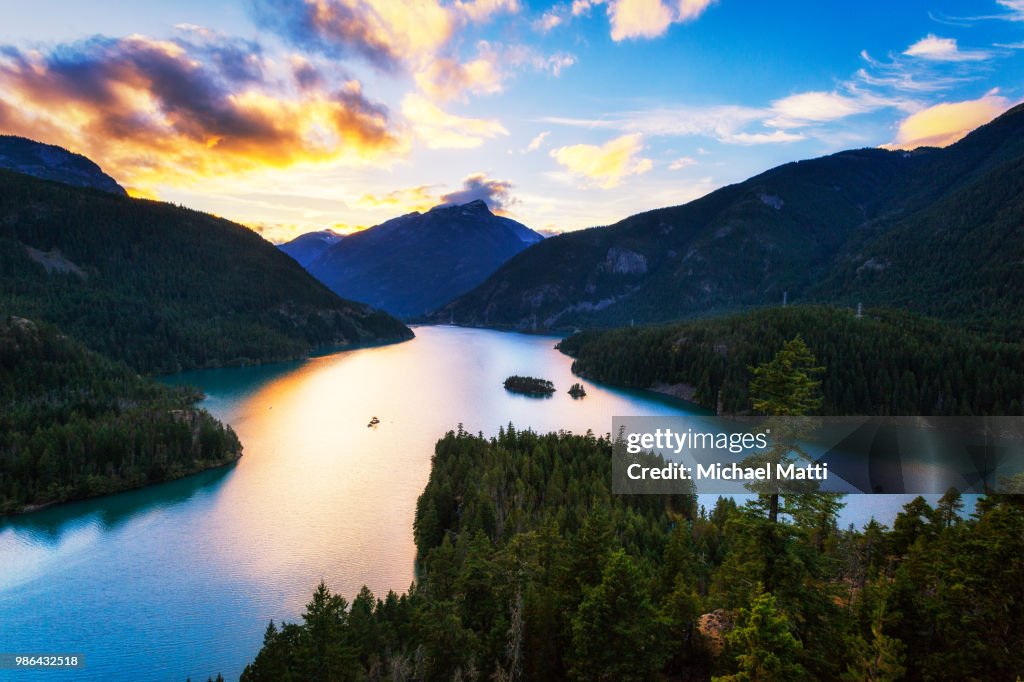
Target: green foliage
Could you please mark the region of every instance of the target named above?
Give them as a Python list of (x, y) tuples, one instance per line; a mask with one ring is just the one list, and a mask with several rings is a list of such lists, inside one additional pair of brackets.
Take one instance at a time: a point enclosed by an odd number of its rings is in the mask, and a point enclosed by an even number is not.
[(688, 386), (696, 404), (725, 413), (749, 412), (752, 368), (771, 361), (778, 350), (798, 334), (825, 370), (810, 377), (820, 381), (823, 399), (817, 413), (832, 415), (1024, 415), (1024, 346), (975, 333), (954, 325), (891, 310), (870, 310), (860, 319), (851, 310), (811, 306), (789, 306), (670, 325), (585, 331), (562, 340), (560, 350), (574, 357), (573, 372), (597, 380), (629, 387), (645, 388), (661, 384)]
[[(864, 680), (1012, 679), (1024, 666), (1024, 585), (1024, 507), (1012, 497), (984, 499), (973, 517), (950, 521), (921, 500), (909, 503), (890, 529), (873, 522), (862, 530), (837, 528), (838, 505), (833, 496), (787, 496), (776, 523), (769, 521), (759, 500), (738, 509), (734, 500), (720, 499), (712, 510), (693, 510), (693, 498), (610, 495), (608, 464), (612, 443), (589, 435), (537, 434), (510, 426), (490, 440), (458, 430), (437, 442), (430, 480), (417, 506), (415, 534), (420, 560), (418, 579), (408, 594), (375, 601), (365, 588), (345, 614), (322, 585), (300, 623), (269, 627), (262, 650), (243, 676), (243, 682), (336, 679), (451, 680), (616, 680), (683, 679), (766, 680), (831, 679)], [(729, 615), (725, 651), (715, 659), (698, 625), (702, 614), (718, 610)], [(322, 652), (333, 652), (335, 678), (325, 677)], [(332, 604), (326, 626), (319, 626), (324, 604)]]
[(27, 506), (95, 496), (179, 477), (236, 460), (242, 449), (233, 431), (193, 405), (201, 396), (189, 389), (173, 389), (140, 376), (121, 363), (108, 360), (70, 340), (51, 326), (19, 318), (0, 318), (0, 513), (16, 512)]
[(410, 338), (411, 332), (393, 318), (360, 304), (343, 301), (305, 272), (297, 263), (247, 228), (209, 215), (168, 204), (132, 199), (0, 171), (0, 312), (50, 322), (97, 352), (123, 361), (139, 371), (168, 373), (187, 368), (268, 361), (298, 357), (321, 345), (367, 343)]
[(820, 393), (821, 382), (813, 377), (825, 371), (823, 367), (815, 366), (815, 358), (801, 337), (797, 335), (783, 346), (770, 361), (752, 369), (753, 378), (749, 387), (754, 411), (773, 416), (801, 416), (815, 413), (820, 407), (822, 400)]
[(729, 649), (734, 654), (738, 670), (734, 674), (713, 678), (718, 682), (794, 682), (807, 678), (807, 673), (799, 662), (802, 645), (792, 634), (789, 619), (777, 609), (775, 597), (758, 589), (749, 608), (741, 609), (737, 625), (725, 636)]

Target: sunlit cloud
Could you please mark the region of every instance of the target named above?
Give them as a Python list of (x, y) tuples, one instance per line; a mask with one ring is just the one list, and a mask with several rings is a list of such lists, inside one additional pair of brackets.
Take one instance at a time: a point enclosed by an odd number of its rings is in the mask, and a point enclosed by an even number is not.
[(259, 25), (274, 31), (297, 48), (322, 52), (334, 57), (359, 56), (382, 68), (395, 68), (406, 59), (432, 55), (449, 41), (458, 23), (453, 10), (430, 0), (388, 0), (377, 2), (370, 0), (252, 0), (250, 6)]
[(611, 140), (602, 145), (579, 144), (557, 148), (551, 151), (550, 155), (572, 175), (584, 178), (604, 188), (610, 188), (619, 184), (624, 177), (643, 174), (652, 169), (653, 163), (650, 159), (638, 157), (644, 148), (642, 136), (638, 134), (627, 134)]
[(918, 41), (905, 50), (903, 54), (910, 56), (934, 61), (953, 62), (986, 60), (991, 57), (991, 53), (983, 50), (960, 50), (955, 39), (949, 38), (941, 38), (933, 34), (930, 34)]
[(446, 112), (422, 95), (413, 93), (406, 96), (402, 103), (402, 113), (411, 124), (416, 134), (429, 149), (462, 149), (479, 147), (487, 139), (510, 134), (498, 120), (463, 117)]
[(423, 70), (416, 73), (415, 80), (421, 90), (434, 99), (447, 101), (462, 98), (468, 93), (481, 94), (494, 94), (503, 91), (503, 76), (498, 67), (494, 54), (486, 53), (470, 61), (462, 63), (455, 59), (441, 58), (431, 61)]
[(138, 35), (120, 39), (99, 37), (41, 52), (8, 47), (0, 53), (0, 128), (65, 146), (100, 160), (109, 171), (143, 195), (161, 184), (190, 184), (211, 176), (236, 174), (259, 168), (321, 162), (360, 163), (399, 154), (405, 145), (385, 106), (369, 101), (354, 78), (328, 89), (307, 82), (305, 87), (285, 87), (267, 71), (269, 62), (256, 44), (214, 36), (197, 43), (194, 29), (188, 38), (157, 40)]
[(548, 73), (556, 77), (560, 75), (562, 70), (575, 64), (576, 56), (563, 52), (546, 55), (531, 47), (522, 44), (508, 45), (493, 44), (487, 41), (479, 41), (475, 58), (464, 62), (451, 58), (435, 58), (414, 73), (414, 79), (422, 92), (437, 101), (465, 100), (467, 94), (490, 95), (504, 91), (504, 82), (517, 70), (526, 69)]
[(654, 38), (663, 35), (673, 23), (690, 21), (699, 17), (714, 0), (676, 0), (672, 2), (666, 2), (662, 0), (610, 0), (608, 7), (608, 13), (611, 24), (611, 36), (614, 41), (642, 38)]
[(402, 212), (425, 211), (439, 203), (436, 191), (436, 185), (419, 185), (413, 187), (396, 189), (382, 194), (367, 193), (351, 203), (354, 207), (371, 210), (385, 208), (391, 210), (401, 209)]
[(440, 185), (421, 185), (397, 189), (381, 194), (367, 193), (350, 203), (356, 208), (372, 210), (377, 209), (386, 209), (395, 213), (422, 212), (439, 205), (452, 205), (463, 204), (482, 199), (496, 213), (504, 213), (506, 209), (519, 201), (512, 194), (513, 184), (506, 180), (493, 179), (482, 173), (475, 173), (464, 178), (458, 189), (447, 192), (442, 191)]
[(483, 23), (502, 13), (514, 13), (520, 10), (519, 0), (472, 0), (443, 4), (434, 0), (252, 0), (253, 14), (260, 25), (274, 31), (287, 42), (300, 49), (316, 51), (334, 58), (360, 57), (384, 71), (411, 74), (421, 91), (435, 100), (444, 101), (463, 98), (468, 94), (494, 94), (502, 91), (502, 82), (507, 76), (505, 67), (511, 63), (495, 46), (480, 42), (477, 57), (466, 60), (460, 59), (455, 38), (460, 30), (470, 23)]
[(534, 29), (544, 34), (558, 27), (568, 24), (573, 18), (589, 15), (592, 8), (605, 4), (610, 26), (610, 36), (616, 42), (634, 39), (652, 39), (664, 35), (672, 24), (690, 21), (698, 18), (715, 0), (574, 0), (570, 3), (566, 2), (555, 4), (533, 22)]
[(910, 115), (900, 123), (896, 138), (884, 147), (895, 149), (912, 149), (923, 146), (945, 147), (957, 141), (976, 128), (1006, 111), (1012, 105), (1008, 99), (993, 91), (978, 99), (959, 102), (937, 104)]

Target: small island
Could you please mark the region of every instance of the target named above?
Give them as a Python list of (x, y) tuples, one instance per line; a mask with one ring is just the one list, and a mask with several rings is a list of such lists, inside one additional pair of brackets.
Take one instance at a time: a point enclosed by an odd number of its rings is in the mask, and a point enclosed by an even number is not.
[(554, 384), (551, 381), (534, 377), (513, 375), (508, 377), (504, 382), (505, 389), (516, 393), (533, 396), (549, 396), (555, 392)]
[(567, 392), (571, 396), (575, 399), (581, 399), (587, 395), (586, 391), (582, 384), (577, 382), (573, 384)]

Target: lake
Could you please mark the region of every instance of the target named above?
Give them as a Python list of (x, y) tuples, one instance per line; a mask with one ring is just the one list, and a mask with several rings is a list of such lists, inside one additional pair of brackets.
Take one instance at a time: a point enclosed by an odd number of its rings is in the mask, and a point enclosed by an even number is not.
[[(190, 372), (167, 380), (200, 386), (207, 394), (205, 408), (234, 427), (244, 446), (244, 456), (236, 465), (167, 484), (100, 499), (64, 505), (0, 522), (0, 652), (77, 653), (85, 656), (83, 670), (18, 672), (16, 680), (201, 681), (220, 672), (233, 681), (258, 650), (267, 621), (296, 620), (319, 579), (350, 600), (365, 583), (378, 595), (407, 589), (414, 577), (413, 522), (416, 500), (427, 482), (434, 442), (461, 422), (468, 431), (492, 434), (509, 422), (539, 431), (609, 432), (613, 415), (674, 415), (699, 412), (681, 402), (649, 393), (614, 389), (572, 376), (569, 359), (553, 349), (556, 338), (451, 327), (420, 327), (414, 340), (397, 345), (353, 350), (282, 365)], [(873, 515), (888, 522), (905, 498), (898, 496), (850, 497), (842, 520), (861, 524)], [(558, 390), (551, 398), (533, 398), (505, 392), (501, 382), (512, 373), (552, 379)], [(587, 398), (574, 401), (565, 391), (577, 380), (586, 385)], [(381, 422), (372, 429), (366, 425), (375, 415)]]

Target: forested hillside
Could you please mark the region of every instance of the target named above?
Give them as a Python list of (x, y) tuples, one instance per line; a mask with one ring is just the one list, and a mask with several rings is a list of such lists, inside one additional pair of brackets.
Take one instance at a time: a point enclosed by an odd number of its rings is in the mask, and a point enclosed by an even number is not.
[(1024, 603), (1024, 508), (1015, 497), (983, 499), (973, 517), (962, 519), (959, 495), (948, 493), (935, 509), (919, 498), (908, 504), (890, 529), (873, 522), (861, 530), (836, 528), (836, 514), (842, 504), (835, 496), (809, 495), (785, 498), (779, 522), (771, 522), (761, 501), (741, 508), (723, 498), (711, 509), (695, 509), (693, 498), (610, 495), (610, 441), (591, 436), (522, 432), (510, 427), (492, 439), (452, 431), (437, 443), (430, 480), (418, 504), (415, 529), (422, 570), (411, 592), (379, 599), (365, 588), (350, 603), (321, 584), (298, 624), (269, 624), (261, 651), (242, 676), (242, 681), (317, 680), (591, 680), (716, 679), (725, 680), (1013, 680), (1024, 668), (1024, 615), (1014, 605)]
[(303, 270), (295, 261), (245, 227), (206, 214), (163, 203), (131, 199), (0, 170), (0, 313), (50, 322), (94, 350), (146, 372), (172, 372), (187, 368), (295, 358), (320, 345), (374, 343), (411, 338), (411, 332), (397, 320), (365, 305), (341, 300)]
[(708, 408), (736, 414), (749, 410), (750, 368), (767, 360), (786, 340), (800, 334), (826, 370), (822, 378), (822, 415), (1021, 415), (1024, 398), (1024, 346), (964, 330), (961, 326), (885, 309), (867, 309), (859, 319), (852, 309), (815, 306), (788, 306), (763, 309), (711, 319), (700, 319), (677, 324), (585, 331), (566, 338), (558, 347), (574, 358), (573, 371), (582, 376), (620, 386), (643, 388), (660, 386)]
[(82, 347), (51, 326), (16, 317), (0, 317), (0, 514), (14, 512), (27, 506), (85, 498), (172, 479), (237, 460), (242, 449), (233, 431), (193, 405), (201, 397), (190, 390), (166, 387), (136, 373), (120, 362), (112, 361)]
[(564, 329), (655, 322), (778, 303), (788, 294), (789, 301), (893, 306), (1019, 335), (1024, 312), (1020, 291), (1024, 290), (1024, 240), (1019, 238), (1024, 215), (1024, 109), (1021, 104), (945, 149), (921, 148), (913, 152), (861, 149), (784, 165), (681, 206), (662, 208), (634, 215), (615, 224), (553, 237), (514, 257), (477, 288), (440, 309), (433, 319), (463, 324), (530, 329)]

